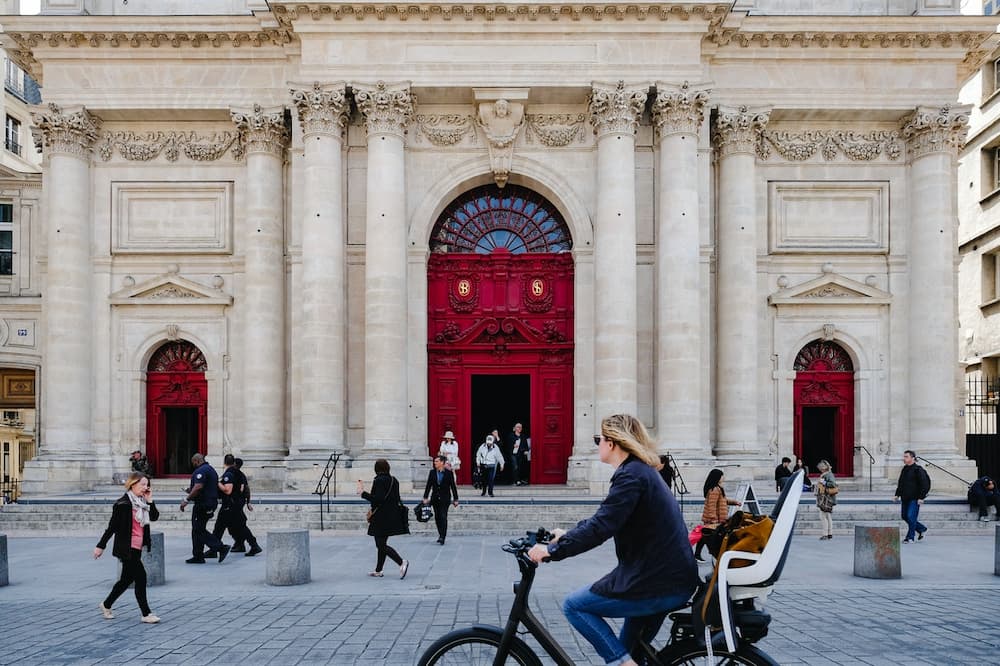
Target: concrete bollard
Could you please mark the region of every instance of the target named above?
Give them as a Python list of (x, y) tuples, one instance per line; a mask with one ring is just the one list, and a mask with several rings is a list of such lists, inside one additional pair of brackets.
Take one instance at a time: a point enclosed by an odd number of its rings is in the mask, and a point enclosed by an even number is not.
[(854, 558), (854, 576), (875, 579), (901, 579), (900, 541), (899, 532), (897, 527), (855, 525)]
[(300, 585), (310, 582), (311, 575), (309, 535), (308, 530), (298, 529), (280, 529), (267, 532), (267, 548), (266, 581), (268, 585), (281, 586)]
[(164, 585), (166, 581), (165, 576), (165, 557), (164, 536), (164, 532), (151, 532), (150, 536), (151, 540), (151, 551), (142, 550), (142, 561), (147, 573), (147, 586), (157, 586)]
[(9, 585), (8, 558), (7, 536), (4, 534), (0, 534), (0, 587)]

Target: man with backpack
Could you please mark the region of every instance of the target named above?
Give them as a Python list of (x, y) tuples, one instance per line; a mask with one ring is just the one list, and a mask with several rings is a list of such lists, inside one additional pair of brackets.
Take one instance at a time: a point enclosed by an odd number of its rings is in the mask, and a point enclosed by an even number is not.
[(930, 479), (925, 469), (916, 464), (916, 454), (911, 450), (906, 450), (903, 455), (903, 467), (900, 473), (895, 494), (894, 500), (901, 501), (901, 516), (908, 526), (908, 530), (903, 543), (911, 543), (915, 540), (922, 540), (928, 528), (918, 521), (920, 507), (923, 503), (931, 487)]

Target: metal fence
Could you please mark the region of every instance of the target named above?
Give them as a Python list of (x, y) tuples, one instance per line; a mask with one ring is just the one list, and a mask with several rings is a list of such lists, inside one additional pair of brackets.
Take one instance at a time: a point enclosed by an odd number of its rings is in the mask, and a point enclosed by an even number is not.
[(986, 475), (996, 478), (1000, 477), (1000, 434), (997, 427), (997, 409), (1000, 402), (1000, 379), (978, 375), (965, 378), (967, 395), (965, 410), (966, 440), (966, 455), (977, 462), (979, 476)]
[(20, 493), (20, 481), (15, 479), (11, 479), (7, 480), (0, 480), (0, 505), (15, 502), (18, 500)]

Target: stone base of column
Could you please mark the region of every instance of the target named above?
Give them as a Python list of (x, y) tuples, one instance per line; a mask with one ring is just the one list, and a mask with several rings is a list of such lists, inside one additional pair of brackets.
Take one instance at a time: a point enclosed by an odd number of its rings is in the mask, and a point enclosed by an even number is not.
[[(279, 457), (271, 454), (246, 453), (234, 451), (232, 455), (242, 458), (244, 462), (242, 471), (248, 478), (252, 493), (267, 492), (282, 492), (286, 489), (285, 480), (287, 473), (286, 456)], [(224, 466), (222, 458), (210, 457), (209, 462), (221, 476)]]
[(114, 465), (110, 460), (99, 458), (93, 454), (49, 454), (26, 462), (21, 477), (21, 495), (27, 497), (48, 495), (67, 492), (78, 492), (113, 483), (113, 476), (115, 471), (129, 471), (127, 462), (123, 459), (119, 465)]
[[(330, 452), (298, 452), (289, 456), (285, 462), (286, 469), (285, 482), (284, 486), (286, 490), (303, 493), (311, 493), (315, 491), (330, 459)], [(353, 494), (354, 488), (349, 486), (349, 482), (353, 483), (352, 471), (353, 459), (345, 453), (341, 453), (336, 465), (335, 473), (332, 473), (329, 482), (329, 491), (332, 497), (335, 491), (338, 496), (349, 492)]]

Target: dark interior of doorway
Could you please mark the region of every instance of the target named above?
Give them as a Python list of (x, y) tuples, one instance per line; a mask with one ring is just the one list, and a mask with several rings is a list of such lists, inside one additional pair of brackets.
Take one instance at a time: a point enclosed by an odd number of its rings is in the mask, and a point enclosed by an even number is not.
[[(477, 450), (479, 445), (484, 442), (486, 436), (496, 429), (503, 440), (511, 432), (515, 423), (522, 423), (524, 435), (530, 437), (530, 376), (526, 374), (492, 375), (472, 375), (471, 406), (471, 432), (473, 439), (473, 451)], [(497, 483), (504, 484), (512, 483), (509, 461), (503, 473), (497, 475)]]
[(172, 407), (164, 409), (166, 454), (167, 458), (166, 463), (167, 469), (163, 472), (168, 475), (185, 475), (191, 472), (191, 458), (198, 450), (198, 407)]
[(835, 472), (839, 469), (835, 446), (835, 422), (838, 411), (838, 407), (803, 407), (802, 418), (802, 457), (811, 474), (817, 472), (816, 466), (819, 461), (826, 460), (830, 463)]

